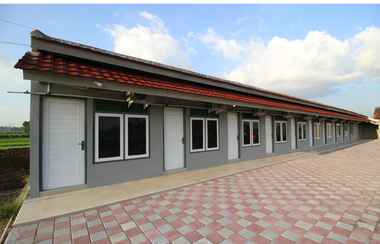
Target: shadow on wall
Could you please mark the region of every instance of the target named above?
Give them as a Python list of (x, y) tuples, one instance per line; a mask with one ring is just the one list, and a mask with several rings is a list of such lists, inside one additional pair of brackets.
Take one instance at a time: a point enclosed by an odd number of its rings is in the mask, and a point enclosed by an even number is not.
[(362, 123), (364, 124), (360, 124), (360, 139), (378, 139), (378, 134), (379, 126), (374, 124), (368, 123)]

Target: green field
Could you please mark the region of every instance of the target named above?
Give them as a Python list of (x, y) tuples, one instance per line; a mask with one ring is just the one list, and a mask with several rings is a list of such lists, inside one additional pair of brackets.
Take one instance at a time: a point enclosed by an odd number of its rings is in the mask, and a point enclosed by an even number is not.
[(30, 139), (27, 137), (21, 137), (19, 138), (0, 138), (0, 150), (3, 150), (17, 148), (28, 148), (30, 145)]

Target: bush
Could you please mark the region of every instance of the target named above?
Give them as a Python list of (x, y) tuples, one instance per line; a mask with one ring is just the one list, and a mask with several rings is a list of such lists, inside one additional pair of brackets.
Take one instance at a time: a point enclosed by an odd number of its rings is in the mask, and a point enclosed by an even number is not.
[(18, 210), (19, 210), (28, 194), (29, 190), (29, 186), (27, 183), (22, 190), (18, 195), (11, 197), (8, 199), (2, 202), (0, 202), (0, 219), (8, 219), (17, 214)]
[(0, 139), (18, 138), (25, 138), (29, 137), (28, 134), (24, 133), (0, 133)]

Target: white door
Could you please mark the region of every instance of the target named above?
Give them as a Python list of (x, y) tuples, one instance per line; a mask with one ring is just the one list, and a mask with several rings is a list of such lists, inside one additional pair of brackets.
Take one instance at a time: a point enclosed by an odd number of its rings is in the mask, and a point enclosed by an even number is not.
[(165, 170), (171, 170), (184, 168), (184, 148), (183, 139), (184, 135), (183, 118), (183, 110), (180, 108), (165, 107), (164, 112), (164, 146)]
[(84, 101), (75, 99), (53, 98), (45, 98), (43, 105), (43, 169), (42, 171), (43, 189), (46, 190), (69, 186), (85, 184), (85, 152), (82, 148), (81, 143), (84, 143), (85, 136), (84, 127), (84, 120), (85, 116)]
[(233, 160), (238, 159), (238, 118), (237, 113), (233, 112), (229, 112), (227, 115), (228, 131), (228, 158), (229, 160)]

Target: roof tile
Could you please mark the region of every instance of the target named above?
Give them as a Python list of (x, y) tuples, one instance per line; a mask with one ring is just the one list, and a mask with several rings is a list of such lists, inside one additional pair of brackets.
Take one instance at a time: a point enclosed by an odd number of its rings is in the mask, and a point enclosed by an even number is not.
[(70, 76), (98, 79), (100, 80), (115, 81), (123, 84), (175, 91), (183, 93), (219, 98), (238, 102), (242, 102), (262, 106), (267, 106), (276, 109), (284, 109), (296, 112), (300, 111), (328, 116), (338, 117), (344, 119), (349, 119), (363, 121), (367, 121), (367, 116), (354, 116), (350, 114), (346, 114), (294, 103), (282, 101), (229, 91), (223, 90), (219, 88), (208, 88), (195, 85), (178, 82), (174, 82), (162, 79), (157, 79), (146, 76), (128, 73), (127, 71), (114, 68), (108, 68), (95, 64), (88, 64), (84, 62), (74, 61), (49, 53), (44, 52), (32, 53), (28, 52), (18, 62), (14, 67), (25, 70), (35, 70), (45, 72), (53, 72)]

